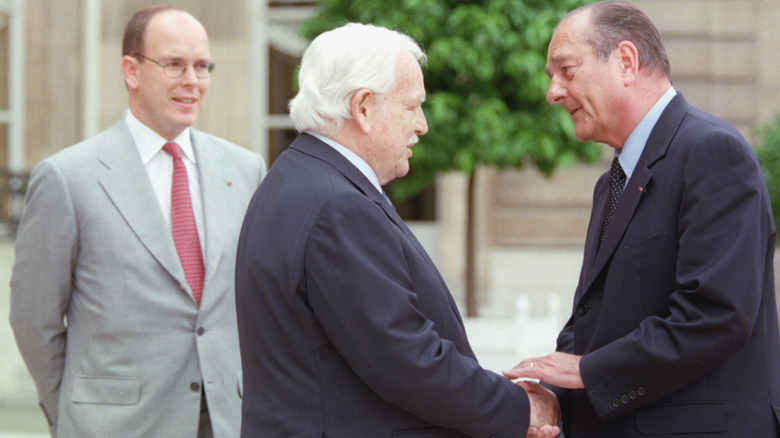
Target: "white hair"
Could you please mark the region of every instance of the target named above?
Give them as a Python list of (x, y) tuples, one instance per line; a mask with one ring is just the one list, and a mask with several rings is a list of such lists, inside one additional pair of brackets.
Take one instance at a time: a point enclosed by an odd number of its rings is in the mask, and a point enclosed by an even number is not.
[(407, 51), (422, 65), (426, 64), (427, 57), (417, 43), (409, 36), (381, 27), (368, 24), (349, 23), (338, 28), (321, 34), (313, 40), (303, 55), (299, 76), (299, 92), (289, 103), (290, 116), (298, 132), (311, 131), (326, 135), (335, 133), (342, 127), (344, 120), (351, 119), (350, 100), (359, 89), (368, 88), (381, 96), (393, 90), (395, 83), (396, 62), (403, 49)]

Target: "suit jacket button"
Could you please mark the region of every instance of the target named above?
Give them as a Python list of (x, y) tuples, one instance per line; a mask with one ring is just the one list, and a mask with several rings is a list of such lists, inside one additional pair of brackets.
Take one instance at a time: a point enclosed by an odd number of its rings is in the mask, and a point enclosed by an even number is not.
[(621, 403), (623, 404), (627, 404), (629, 402), (629, 398), (627, 394), (626, 396), (625, 394), (621, 396)]
[(631, 400), (635, 400), (638, 396), (636, 392), (634, 391), (630, 391), (628, 395)]
[(646, 391), (644, 387), (638, 387), (636, 391), (637, 395), (642, 396), (644, 396), (646, 393)]
[(202, 336), (204, 334), (205, 330), (203, 327), (198, 327), (197, 331), (197, 335), (200, 336)]
[(199, 392), (201, 388), (200, 387), (200, 383), (198, 382), (192, 382), (190, 385), (190, 389), (194, 392)]
[(578, 315), (581, 316), (585, 316), (587, 313), (588, 309), (586, 305), (579, 305), (576, 310)]
[(616, 408), (620, 407), (621, 403), (619, 399), (615, 398), (612, 403), (612, 405), (615, 409)]

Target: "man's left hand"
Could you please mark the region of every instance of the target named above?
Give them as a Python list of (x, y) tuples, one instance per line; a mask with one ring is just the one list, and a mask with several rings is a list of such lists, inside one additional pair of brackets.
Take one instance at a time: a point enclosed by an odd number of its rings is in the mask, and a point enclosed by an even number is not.
[(524, 360), (510, 370), (502, 372), (506, 377), (512, 379), (523, 378), (538, 379), (542, 382), (558, 387), (572, 389), (584, 389), (584, 384), (580, 375), (579, 366), (581, 356), (560, 352), (556, 352), (548, 355)]

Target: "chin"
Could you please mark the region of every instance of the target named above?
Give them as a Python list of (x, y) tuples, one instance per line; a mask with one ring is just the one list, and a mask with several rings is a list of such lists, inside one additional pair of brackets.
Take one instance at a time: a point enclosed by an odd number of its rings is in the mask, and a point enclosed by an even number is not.
[(586, 142), (591, 140), (591, 135), (590, 133), (586, 133), (578, 132), (575, 128), (575, 137), (578, 141), (582, 142)]

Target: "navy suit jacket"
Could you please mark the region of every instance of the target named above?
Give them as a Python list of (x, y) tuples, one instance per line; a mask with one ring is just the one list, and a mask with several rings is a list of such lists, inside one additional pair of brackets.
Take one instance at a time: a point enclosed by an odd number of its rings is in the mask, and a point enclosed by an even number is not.
[(596, 184), (583, 264), (571, 318), (557, 340), (559, 350), (584, 356), (579, 366), (586, 390), (557, 390), (563, 406), (566, 437), (592, 437), (687, 436), (696, 432), (707, 437), (777, 437), (780, 412), (780, 349), (773, 274), (775, 231), (766, 185), (753, 151), (743, 137), (728, 123), (694, 108), (679, 93), (666, 108), (650, 135), (642, 155), (620, 199), (601, 248), (597, 246), (608, 189), (608, 174), (603, 175)]
[(477, 365), (454, 300), (430, 258), (392, 207), (362, 173), (333, 148), (307, 134), (301, 134), (277, 160), (250, 203), (239, 240), (236, 281), (239, 334), (244, 376), (242, 437), (459, 437), (524, 437), (528, 424), (529, 402), (524, 392), (510, 381)]

